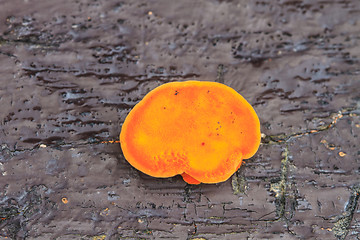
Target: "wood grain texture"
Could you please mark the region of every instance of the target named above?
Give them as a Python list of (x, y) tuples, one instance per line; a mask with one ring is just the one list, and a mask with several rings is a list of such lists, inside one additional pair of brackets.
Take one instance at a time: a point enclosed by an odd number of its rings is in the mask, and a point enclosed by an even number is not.
[[(245, 1), (215, 0), (147, 1), (143, 0), (125, 1), (86, 0), (74, 1), (16, 0), (12, 1), (0, 0), (0, 237), (19, 239), (359, 239), (360, 150), (358, 146), (360, 130), (360, 81), (359, 76), (360, 38), (360, 2), (356, 0), (340, 1)], [(263, 136), (259, 152), (243, 164), (233, 177), (224, 183), (194, 186), (185, 184), (180, 176), (166, 179), (157, 179), (145, 175), (130, 166), (124, 158), (117, 142), (123, 121), (132, 107), (152, 89), (167, 82), (192, 79), (222, 82), (236, 90), (252, 104), (260, 119)]]

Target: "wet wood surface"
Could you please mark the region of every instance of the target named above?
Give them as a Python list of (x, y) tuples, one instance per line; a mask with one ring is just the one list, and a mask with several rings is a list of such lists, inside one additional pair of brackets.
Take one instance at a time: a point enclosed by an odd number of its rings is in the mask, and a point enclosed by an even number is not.
[[(82, 0), (76, 1), (0, 0), (0, 233), (0, 238), (25, 239), (360, 239), (360, 212), (358, 204), (360, 189), (360, 152), (359, 145), (360, 123), (360, 4), (358, 0), (338, 1), (234, 1), (226, 0), (192, 1), (188, 0), (174, 1), (128, 1)], [(164, 83), (192, 79), (222, 82), (242, 94), (254, 107), (260, 119), (263, 136), (258, 153), (244, 163), (230, 180), (217, 184), (188, 185), (178, 176), (166, 179), (151, 178), (131, 167), (124, 158), (117, 140), (124, 120), (131, 108), (151, 90)]]

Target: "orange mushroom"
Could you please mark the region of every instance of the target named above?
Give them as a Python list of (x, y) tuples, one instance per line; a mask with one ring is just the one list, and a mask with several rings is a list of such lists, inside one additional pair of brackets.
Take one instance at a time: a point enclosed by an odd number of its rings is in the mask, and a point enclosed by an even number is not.
[(137, 169), (151, 176), (165, 178), (181, 174), (184, 180), (189, 184), (210, 183), (216, 183), (225, 181), (240, 167), (242, 160), (252, 157), (256, 152), (260, 143), (260, 122), (252, 106), (239, 94), (234, 90), (226, 85), (214, 82), (186, 81), (167, 83), (156, 88), (150, 92), (134, 107), (125, 120), (120, 135), (120, 142), (123, 153), (128, 162)]

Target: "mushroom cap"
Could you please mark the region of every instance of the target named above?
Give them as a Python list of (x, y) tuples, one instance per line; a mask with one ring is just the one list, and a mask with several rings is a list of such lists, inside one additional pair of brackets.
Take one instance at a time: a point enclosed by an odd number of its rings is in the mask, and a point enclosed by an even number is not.
[(183, 82), (173, 82), (164, 84), (149, 92), (131, 111), (126, 118), (121, 130), (120, 139), (121, 148), (126, 159), (133, 167), (151, 176), (164, 178), (182, 174), (185, 181), (191, 184), (206, 183), (214, 183), (226, 181), (240, 166), (243, 159), (251, 158), (256, 152), (260, 144), (260, 124), (257, 114), (249, 103), (239, 94), (234, 90), (226, 85), (214, 82), (194, 81), (187, 81)]

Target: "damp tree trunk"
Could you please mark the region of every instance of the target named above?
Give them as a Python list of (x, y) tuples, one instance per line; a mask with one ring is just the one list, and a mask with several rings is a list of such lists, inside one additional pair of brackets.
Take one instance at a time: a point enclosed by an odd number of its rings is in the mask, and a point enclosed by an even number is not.
[[(360, 152), (359, 145), (360, 123), (360, 78), (359, 74), (360, 40), (360, 4), (359, 0), (339, 1), (189, 1), (107, 1), (103, 0), (57, 1), (0, 0), (0, 236), (15, 239), (240, 239), (360, 239), (360, 213), (358, 204), (360, 191)], [(157, 179), (145, 175), (130, 166), (123, 157), (118, 141), (122, 123), (132, 107), (152, 89), (166, 82), (193, 79), (221, 82), (235, 89), (253, 105), (261, 121), (262, 143), (257, 154), (244, 162), (240, 169), (226, 182), (215, 184), (188, 185), (178, 176), (166, 179)]]

